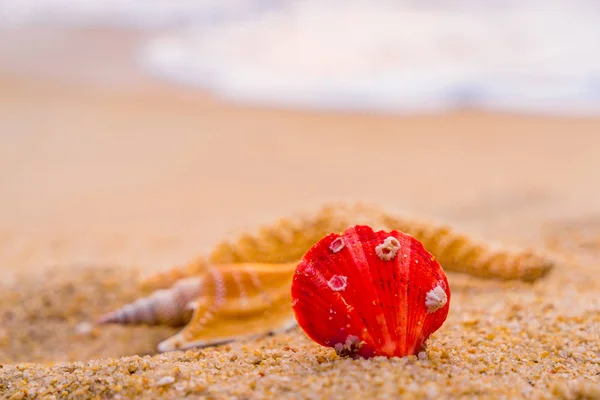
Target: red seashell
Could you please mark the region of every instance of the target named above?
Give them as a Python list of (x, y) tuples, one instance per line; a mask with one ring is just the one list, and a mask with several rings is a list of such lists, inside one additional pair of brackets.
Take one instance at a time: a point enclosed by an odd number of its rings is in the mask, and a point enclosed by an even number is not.
[(370, 227), (361, 225), (348, 228), (342, 235), (330, 234), (319, 241), (305, 254), (297, 267), (292, 284), (292, 305), (298, 324), (311, 339), (324, 346), (333, 347), (339, 355), (368, 358), (375, 356), (400, 357), (419, 353), (428, 337), (442, 326), (449, 312), (450, 293), (447, 277), (437, 260), (412, 236), (396, 231), (387, 232), (383, 231), (374, 232)]

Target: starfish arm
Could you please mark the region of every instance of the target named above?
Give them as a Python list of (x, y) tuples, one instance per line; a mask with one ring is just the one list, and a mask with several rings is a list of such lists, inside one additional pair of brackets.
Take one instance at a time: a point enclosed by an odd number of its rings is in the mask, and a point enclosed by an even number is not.
[(140, 289), (144, 292), (152, 292), (161, 289), (169, 288), (170, 287), (180, 280), (188, 277), (202, 275), (208, 267), (208, 263), (205, 258), (200, 257), (186, 265), (172, 268), (167, 271), (161, 272), (151, 275), (144, 279), (142, 281), (139, 285)]
[(528, 250), (516, 251), (501, 247), (495, 249), (483, 242), (458, 232), (444, 224), (417, 219), (403, 218), (379, 207), (363, 204), (348, 205), (341, 203), (328, 205), (313, 213), (280, 220), (271, 225), (263, 226), (257, 234), (244, 234), (236, 240), (223, 242), (217, 246), (211, 254), (210, 259), (215, 262), (287, 262), (300, 259), (309, 248), (320, 239), (331, 232), (339, 232), (351, 225), (360, 224), (369, 225), (375, 229), (394, 229), (408, 233), (423, 243), (424, 247), (434, 255), (446, 270), (465, 273), (476, 277), (493, 279), (534, 281), (548, 273), (554, 266), (554, 260)]
[(555, 261), (544, 255), (535, 253), (528, 249), (516, 250), (501, 246), (493, 246), (461, 233), (443, 224), (430, 222), (409, 220), (395, 216), (391, 214), (387, 214), (382, 217), (392, 229), (400, 230), (411, 235), (421, 242), (438, 260), (445, 270), (464, 273), (481, 278), (508, 280), (519, 280), (532, 282), (546, 275), (555, 266)]

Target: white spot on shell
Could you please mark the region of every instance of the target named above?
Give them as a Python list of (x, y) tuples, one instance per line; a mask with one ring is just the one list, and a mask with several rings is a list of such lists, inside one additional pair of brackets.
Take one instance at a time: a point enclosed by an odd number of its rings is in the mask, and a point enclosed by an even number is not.
[(331, 243), (329, 247), (332, 252), (335, 253), (336, 253), (342, 250), (345, 246), (345, 244), (343, 238), (339, 237), (334, 240)]
[(292, 308), (293, 307), (299, 302), (299, 300), (297, 297), (295, 300), (294, 298), (291, 304)]
[(331, 279), (328, 281), (328, 285), (331, 289), (333, 291), (344, 291), (347, 286), (347, 277), (345, 276), (337, 275), (333, 275)]
[(447, 301), (447, 297), (446, 293), (440, 285), (437, 285), (434, 289), (430, 290), (426, 295), (425, 301), (425, 305), (428, 313), (432, 313), (442, 308), (446, 305)]
[(158, 382), (157, 380), (156, 386), (166, 386), (171, 384), (175, 382), (175, 378), (171, 376), (164, 376), (166, 377), (162, 377)]
[(382, 244), (376, 246), (375, 250), (377, 255), (381, 260), (388, 261), (394, 258), (400, 248), (400, 244), (398, 240), (393, 236), (389, 236), (384, 240)]

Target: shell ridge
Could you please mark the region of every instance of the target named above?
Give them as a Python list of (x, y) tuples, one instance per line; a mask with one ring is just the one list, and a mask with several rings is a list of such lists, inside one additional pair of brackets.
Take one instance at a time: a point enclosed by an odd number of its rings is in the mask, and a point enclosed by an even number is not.
[[(412, 258), (412, 248), (405, 243), (406, 241), (396, 229), (389, 233), (398, 239), (400, 243), (400, 248), (396, 258), (396, 275), (394, 292), (398, 297), (393, 299), (398, 311), (393, 313), (393, 324), (394, 334), (401, 339), (396, 341), (396, 350), (405, 353), (406, 351), (407, 324), (409, 318), (408, 293), (411, 283), (408, 263), (406, 262)], [(400, 331), (397, 327), (401, 327)]]
[[(420, 329), (415, 337), (415, 347), (412, 352), (418, 352), (423, 346), (428, 337), (424, 337), (424, 332), (433, 332), (439, 329), (445, 320), (449, 309), (450, 292), (448, 283), (442, 267), (432, 254), (428, 266), (428, 271), (426, 271), (430, 278), (431, 287), (423, 287), (422, 291), (419, 295), (417, 300), (423, 311), (421, 314), (421, 324)], [(434, 290), (439, 286), (443, 290), (446, 297), (446, 303), (441, 307), (430, 313), (427, 306), (427, 294)], [(429, 254), (422, 244), (415, 243), (415, 246), (421, 247), (417, 250), (422, 252), (423, 256)]]
[[(403, 262), (397, 263), (400, 267), (399, 269), (405, 282), (405, 289), (402, 294), (403, 294), (404, 298), (398, 300), (400, 303), (398, 308), (402, 308), (402, 316), (405, 321), (400, 321), (402, 326), (401, 333), (401, 342), (400, 351), (405, 354), (407, 350), (406, 345), (408, 342), (408, 327), (411, 320), (409, 310), (409, 292), (412, 286), (410, 270), (410, 266)], [(408, 259), (412, 258), (412, 247), (407, 245)], [(397, 293), (401, 293), (398, 283)], [(404, 257), (403, 259), (398, 261), (404, 261)]]
[[(388, 322), (386, 314), (382, 308), (383, 303), (379, 291), (375, 290), (382, 278), (381, 271), (377, 266), (381, 265), (377, 261), (381, 261), (375, 253), (375, 247), (381, 233), (388, 235), (382, 231), (375, 233), (369, 226), (359, 225), (360, 226), (350, 227), (345, 231), (355, 239), (351, 241), (353, 250), (351, 254), (356, 266), (361, 268), (363, 273), (367, 272), (371, 277), (372, 296), (365, 296), (368, 298), (372, 298), (375, 303), (375, 307), (379, 309), (379, 313), (372, 312), (368, 313), (369, 317), (364, 319), (373, 321), (367, 329), (370, 337), (375, 339), (373, 332), (380, 332), (385, 335), (384, 340), (386, 343), (393, 343), (389, 334)], [(373, 246), (372, 250), (364, 246), (360, 239), (368, 234), (369, 237), (368, 244)], [(378, 345), (381, 345), (381, 335), (377, 335)], [(361, 298), (354, 299), (356, 304), (361, 304)]]
[[(349, 236), (351, 240), (347, 240), (351, 258), (354, 263), (354, 266), (362, 273), (368, 272), (370, 276), (369, 264), (366, 252), (359, 239), (358, 231), (362, 226), (348, 227), (344, 233), (344, 237)], [(376, 339), (373, 333), (381, 322), (374, 318), (375, 314), (374, 312), (367, 312), (366, 315), (359, 311), (361, 321), (368, 321), (365, 325), (366, 330), (362, 334), (367, 334), (373, 344), (375, 344)], [(380, 302), (379, 297), (376, 291), (372, 289), (371, 282), (361, 286), (371, 288), (371, 293), (364, 295), (354, 299), (356, 304), (361, 304), (360, 297), (372, 299), (373, 302), (378, 305)], [(362, 282), (357, 282), (358, 286), (362, 284)]]
[[(393, 346), (390, 346), (390, 353), (394, 354), (398, 352), (405, 353), (406, 329), (409, 320), (408, 305), (408, 292), (410, 285), (410, 275), (406, 263), (410, 258), (410, 247), (405, 243), (405, 239), (396, 229), (388, 233), (383, 231), (380, 232), (387, 237), (392, 236), (398, 240), (398, 251), (394, 258), (387, 262), (393, 262), (393, 271), (389, 280), (394, 282), (393, 289), (389, 289), (388, 292), (390, 294), (389, 301), (391, 308), (391, 312), (385, 313), (389, 319), (388, 326), (390, 327), (389, 331), (393, 338), (392, 341)], [(386, 265), (385, 260), (382, 265)]]
[[(413, 278), (416, 282), (407, 286), (407, 308), (409, 303), (417, 310), (423, 310), (419, 303), (419, 299), (424, 298), (423, 289), (420, 285), (422, 279), (416, 279), (418, 275), (421, 277), (430, 273), (431, 267), (429, 263), (423, 262), (426, 260), (421, 260), (407, 265), (409, 279)], [(405, 352), (408, 354), (413, 354), (421, 348), (417, 345), (421, 340), (425, 316), (423, 312), (414, 312), (408, 313), (409, 317), (405, 328), (406, 332), (405, 341), (406, 345)], [(421, 250), (415, 241), (410, 247), (410, 249), (414, 260), (418, 260), (423, 255), (427, 256), (424, 248)]]
[[(399, 235), (394, 231), (388, 232), (382, 230), (375, 232), (374, 242), (372, 244), (373, 248), (372, 261), (370, 262), (372, 269), (376, 271), (377, 275), (371, 274), (379, 281), (373, 283), (382, 288), (377, 292), (380, 296), (379, 301), (380, 314), (385, 318), (385, 327), (382, 331), (384, 338), (382, 345), (383, 353), (394, 354), (395, 350), (401, 343), (396, 339), (397, 313), (400, 309), (396, 305), (398, 299), (394, 297), (398, 292), (397, 280), (395, 291), (392, 292), (390, 275), (393, 275), (392, 269), (398, 269), (398, 266), (402, 264), (402, 258), (401, 254), (402, 246), (398, 239)], [(384, 247), (389, 247), (395, 240), (395, 246), (389, 253), (383, 254), (380, 250)], [(383, 283), (387, 281), (387, 286)], [(390, 306), (391, 310), (386, 309)]]
[[(293, 308), (299, 323), (309, 326), (305, 333), (319, 344), (326, 345), (331, 344), (318, 340), (319, 335), (323, 332), (327, 332), (328, 340), (334, 344), (340, 343), (344, 345), (349, 335), (371, 337), (371, 333), (360, 332), (361, 327), (355, 324), (348, 324), (352, 321), (364, 321), (369, 315), (365, 316), (352, 304), (361, 304), (357, 301), (363, 294), (362, 283), (351, 271), (356, 269), (350, 250), (346, 247), (336, 254), (331, 249), (331, 243), (341, 237), (348, 243), (350, 239), (346, 232), (342, 235), (332, 234), (326, 236), (307, 252), (298, 266), (292, 287)], [(336, 276), (345, 278), (346, 284), (343, 290), (337, 291), (329, 285)], [(309, 317), (320, 312), (321, 309), (324, 314), (324, 320), (313, 319)], [(307, 293), (320, 293), (321, 295), (308, 296)]]
[[(296, 293), (292, 290), (292, 299), (294, 312), (299, 323), (302, 324), (303, 320), (304, 310), (310, 313), (320, 309), (324, 309), (330, 306), (323, 306), (324, 300), (321, 296), (306, 296), (307, 292), (312, 291), (317, 292), (319, 288), (327, 285), (327, 279), (314, 267), (313, 263), (305, 259), (303, 259), (298, 266), (297, 271), (294, 277), (294, 282), (303, 282), (302, 287), (304, 290), (300, 293)], [(329, 345), (318, 338), (314, 333), (312, 329), (305, 331), (310, 338), (323, 345)], [(336, 334), (329, 325), (330, 336), (335, 336)], [(292, 285), (292, 289), (299, 286), (300, 285)], [(314, 323), (307, 322), (309, 325), (314, 326)]]
[[(342, 304), (346, 312), (349, 319), (360, 319), (362, 314), (354, 307), (351, 306), (348, 302), (345, 295), (347, 292), (348, 287), (346, 285), (344, 291), (331, 292), (337, 302)], [(314, 265), (314, 263), (308, 263), (307, 269), (320, 280), (317, 282), (313, 280), (316, 287), (322, 286), (320, 287), (328, 286), (330, 279), (327, 279)], [(336, 263), (332, 263), (330, 259), (322, 260), (322, 263), (329, 266)], [(337, 332), (337, 336), (341, 335), (345, 338), (348, 336), (347, 331)], [(329, 304), (330, 310), (335, 309), (334, 304)], [(356, 286), (350, 290), (356, 293)], [(370, 337), (372, 336), (370, 332), (365, 333)], [(329, 268), (327, 272), (333, 272)], [(341, 341), (345, 343), (345, 339)]]

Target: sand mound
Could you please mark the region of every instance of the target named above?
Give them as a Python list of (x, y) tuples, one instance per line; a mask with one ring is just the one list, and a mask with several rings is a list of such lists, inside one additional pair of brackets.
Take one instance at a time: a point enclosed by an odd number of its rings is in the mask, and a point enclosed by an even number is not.
[(57, 268), (38, 278), (23, 280), (0, 291), (2, 329), (0, 339), (0, 390), (10, 398), (29, 398), (52, 395), (63, 398), (162, 395), (170, 399), (188, 395), (222, 398), (230, 397), (323, 398), (381, 397), (408, 394), (433, 398), (462, 395), (533, 397), (591, 398), (600, 395), (600, 386), (594, 385), (600, 375), (600, 302), (597, 296), (600, 284), (593, 279), (594, 270), (589, 246), (580, 251), (578, 262), (555, 271), (547, 278), (534, 283), (484, 281), (457, 274), (449, 274), (453, 295), (453, 306), (446, 324), (430, 339), (426, 358), (354, 360), (337, 357), (332, 349), (323, 348), (310, 341), (298, 328), (287, 334), (212, 348), (162, 354), (155, 354), (156, 343), (175, 332), (169, 328), (141, 327), (92, 327), (85, 324), (104, 311), (131, 300), (140, 294), (135, 284), (141, 275), (132, 268), (101, 267)]

